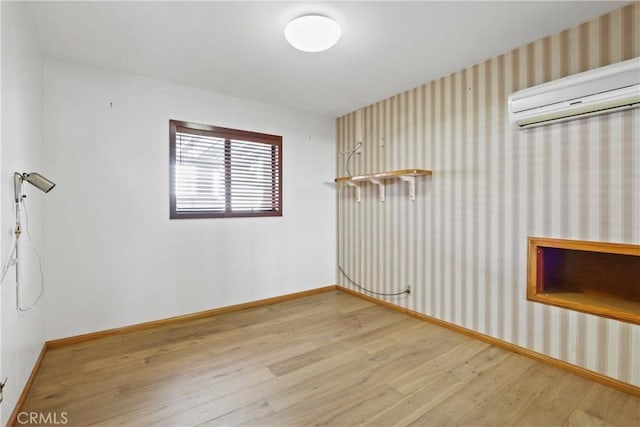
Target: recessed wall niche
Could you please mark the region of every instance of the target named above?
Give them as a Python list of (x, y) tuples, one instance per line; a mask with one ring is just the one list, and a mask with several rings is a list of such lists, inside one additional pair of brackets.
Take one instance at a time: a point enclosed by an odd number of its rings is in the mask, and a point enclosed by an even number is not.
[(541, 238), (529, 237), (528, 250), (528, 272), (527, 299), (534, 301), (637, 324), (640, 324), (640, 245)]

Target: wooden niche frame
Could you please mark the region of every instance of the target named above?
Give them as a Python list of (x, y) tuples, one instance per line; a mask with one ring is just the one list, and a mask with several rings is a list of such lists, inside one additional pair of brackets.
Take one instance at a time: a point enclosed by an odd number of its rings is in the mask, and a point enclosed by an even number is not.
[(527, 300), (538, 302), (579, 311), (635, 324), (640, 324), (640, 245), (528, 237), (528, 265)]

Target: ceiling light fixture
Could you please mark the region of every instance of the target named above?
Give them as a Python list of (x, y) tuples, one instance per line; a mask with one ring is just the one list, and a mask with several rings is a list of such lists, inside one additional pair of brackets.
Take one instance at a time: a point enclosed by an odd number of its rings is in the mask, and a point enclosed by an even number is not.
[(338, 24), (330, 18), (318, 15), (305, 15), (292, 20), (285, 28), (285, 37), (290, 44), (297, 49), (307, 52), (318, 52), (326, 50), (333, 46), (339, 39), (341, 35), (341, 30)]

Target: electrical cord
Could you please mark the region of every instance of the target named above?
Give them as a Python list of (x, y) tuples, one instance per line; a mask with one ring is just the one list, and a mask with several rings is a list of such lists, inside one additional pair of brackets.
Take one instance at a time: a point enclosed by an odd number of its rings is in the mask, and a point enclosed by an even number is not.
[[(344, 270), (342, 266), (338, 264), (339, 271), (343, 274), (348, 281), (358, 288), (366, 292), (374, 295), (383, 296), (397, 296), (405, 294), (410, 294), (411, 292), (409, 288), (405, 289), (405, 290), (392, 293), (383, 293), (370, 290), (362, 286), (353, 280)], [(350, 169), (350, 162), (354, 154), (363, 146), (363, 142), (357, 142), (353, 149), (344, 151), (339, 154), (344, 154), (349, 153), (345, 163), (345, 168), (348, 176), (353, 176)], [(340, 235), (339, 232), (339, 220), (338, 223), (338, 236)]]
[[(36, 256), (38, 264), (41, 282), (41, 288), (39, 294), (36, 298), (32, 304), (25, 308), (20, 305), (19, 298), (17, 298), (17, 309), (21, 312), (26, 312), (31, 310), (40, 300), (44, 293), (44, 277), (41, 258), (39, 253), (36, 248), (33, 244), (31, 238), (29, 228), (29, 221), (27, 208), (26, 203), (24, 197), (22, 200), (23, 208), (25, 215), (25, 225), (24, 229), (26, 233), (28, 242)], [(19, 297), (20, 288), (17, 288), (17, 297)], [(17, 238), (14, 247), (15, 252), (15, 245), (17, 245)], [(16, 285), (18, 286), (18, 282)]]
[(15, 234), (13, 234), (12, 241), (10, 246), (11, 250), (4, 265), (2, 270), (2, 274), (0, 276), (0, 284), (3, 283), (4, 279), (5, 278), (8, 271), (11, 266), (15, 265), (15, 262), (14, 255), (16, 251), (16, 246), (17, 240)]
[(382, 293), (369, 290), (355, 282), (344, 270), (341, 265), (337, 265), (340, 271), (347, 279), (347, 280), (360, 289), (366, 292), (374, 295), (385, 296), (396, 296), (406, 294), (410, 294), (410, 289), (408, 288), (404, 290), (393, 293)]
[(363, 142), (361, 141), (356, 143), (355, 147), (353, 149), (342, 152), (341, 154), (344, 154), (349, 153), (346, 160), (345, 164), (345, 168), (348, 175), (349, 176), (353, 176), (353, 175), (350, 169), (350, 163), (352, 158), (354, 154), (356, 154), (359, 149), (363, 146)]

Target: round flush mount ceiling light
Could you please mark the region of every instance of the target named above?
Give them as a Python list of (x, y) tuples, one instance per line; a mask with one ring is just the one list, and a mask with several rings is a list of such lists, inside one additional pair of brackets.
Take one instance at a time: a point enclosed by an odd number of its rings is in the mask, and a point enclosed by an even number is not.
[(333, 46), (339, 39), (341, 35), (341, 30), (338, 24), (333, 20), (327, 17), (318, 15), (305, 15), (292, 20), (285, 28), (285, 37), (290, 44), (297, 49), (307, 52), (317, 52), (326, 50)]

